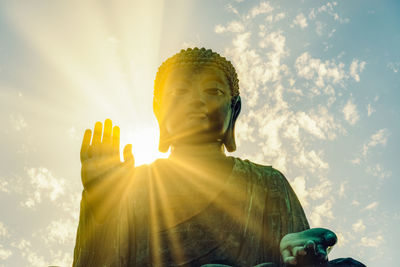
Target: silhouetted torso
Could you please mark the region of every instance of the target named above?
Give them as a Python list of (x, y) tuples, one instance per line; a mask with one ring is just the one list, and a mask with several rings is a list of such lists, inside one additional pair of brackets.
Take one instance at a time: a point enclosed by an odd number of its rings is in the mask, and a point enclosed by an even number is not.
[[(301, 231), (308, 228), (307, 221), (299, 202), (283, 175), (271, 167), (259, 165), (236, 158), (230, 158), (231, 163), (217, 168), (212, 166), (190, 165), (186, 163), (166, 159), (158, 160), (152, 164), (138, 167), (134, 180), (121, 207), (115, 209), (115, 214), (101, 225), (96, 225), (85, 208), (81, 207), (80, 228), (77, 235), (86, 235), (85, 229), (92, 227), (93, 240), (88, 243), (77, 241), (75, 253), (75, 266), (96, 266), (96, 263), (108, 266), (198, 266), (209, 263), (222, 263), (234, 266), (250, 266), (265, 262), (280, 262), (279, 242), (283, 235), (290, 232)], [(108, 245), (99, 245), (99, 240)], [(90, 257), (94, 252), (98, 257)]]

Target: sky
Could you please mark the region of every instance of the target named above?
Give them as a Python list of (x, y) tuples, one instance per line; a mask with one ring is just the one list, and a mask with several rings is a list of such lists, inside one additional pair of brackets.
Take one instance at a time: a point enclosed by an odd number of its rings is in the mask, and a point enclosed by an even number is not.
[(311, 226), (332, 229), (340, 239), (329, 258), (352, 257), (370, 266), (397, 266), (400, 216), (399, 202), (400, 90), (400, 1), (353, 0), (341, 1), (243, 1), (215, 0), (193, 1), (184, 0), (110, 1), (0, 1), (0, 216), (0, 266), (71, 266), (82, 188), (80, 177), (79, 151), (84, 130), (93, 127), (95, 122), (109, 118), (121, 128), (121, 145), (132, 143), (136, 164), (147, 164), (159, 157), (169, 156), (158, 152), (158, 127), (152, 111), (153, 82), (158, 66), (167, 58), (183, 48), (196, 46), (210, 48), (224, 56), (233, 63), (239, 75), (242, 109), (236, 127), (237, 150), (230, 155), (265, 165), (271, 165), (284, 173), (300, 199)]

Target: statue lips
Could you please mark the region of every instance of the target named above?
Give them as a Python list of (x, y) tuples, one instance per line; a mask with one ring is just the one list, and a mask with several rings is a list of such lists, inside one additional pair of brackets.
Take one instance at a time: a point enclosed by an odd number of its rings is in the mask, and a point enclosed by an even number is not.
[(206, 113), (202, 112), (188, 112), (187, 114), (187, 118), (194, 119), (204, 119), (208, 117)]

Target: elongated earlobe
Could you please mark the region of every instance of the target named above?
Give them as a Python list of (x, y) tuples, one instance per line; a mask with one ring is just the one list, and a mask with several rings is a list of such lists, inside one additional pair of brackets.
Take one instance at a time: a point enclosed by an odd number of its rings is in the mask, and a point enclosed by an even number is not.
[(234, 129), (230, 127), (227, 131), (224, 141), (224, 144), (228, 152), (234, 152), (236, 150), (236, 146), (234, 134)]
[(235, 133), (235, 126), (236, 120), (240, 113), (241, 109), (241, 100), (240, 96), (235, 96), (232, 98), (231, 105), (232, 110), (230, 122), (224, 138), (224, 144), (228, 152), (232, 152), (236, 150)]

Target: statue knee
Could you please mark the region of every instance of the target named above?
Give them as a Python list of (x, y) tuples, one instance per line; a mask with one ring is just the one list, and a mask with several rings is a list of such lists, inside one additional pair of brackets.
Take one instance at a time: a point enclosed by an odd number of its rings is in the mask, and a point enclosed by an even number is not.
[(340, 266), (347, 267), (366, 267), (366, 265), (352, 258), (348, 257), (349, 258), (339, 258), (328, 262), (328, 267), (334, 266), (335, 267), (342, 267)]

